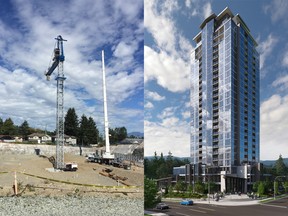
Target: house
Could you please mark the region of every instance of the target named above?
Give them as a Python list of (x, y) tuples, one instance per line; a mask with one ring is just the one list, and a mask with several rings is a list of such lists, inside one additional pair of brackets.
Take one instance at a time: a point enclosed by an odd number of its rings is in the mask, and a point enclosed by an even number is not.
[(13, 136), (7, 135), (0, 135), (0, 142), (7, 142), (5, 143), (10, 142), (15, 142), (15, 140)]
[(48, 134), (38, 133), (35, 133), (28, 135), (28, 141), (32, 141), (33, 143), (33, 141), (39, 143), (45, 143), (52, 142), (52, 140), (51, 136), (47, 135)]
[(14, 136), (15, 142), (23, 142), (23, 137), (18, 135), (16, 136)]
[[(64, 133), (64, 141), (65, 145), (76, 145), (77, 143), (77, 138), (75, 136), (65, 135)], [(57, 139), (56, 136), (53, 136), (52, 139), (53, 142), (56, 142)]]

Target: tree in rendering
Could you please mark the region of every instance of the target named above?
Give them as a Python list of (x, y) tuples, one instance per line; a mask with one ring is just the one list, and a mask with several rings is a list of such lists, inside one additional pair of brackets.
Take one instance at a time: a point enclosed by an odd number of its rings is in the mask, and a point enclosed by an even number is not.
[(149, 208), (154, 206), (157, 200), (157, 186), (155, 181), (151, 179), (148, 179), (145, 175), (144, 180), (144, 208)]
[(283, 176), (288, 175), (287, 167), (286, 166), (284, 162), (281, 154), (280, 153), (278, 160), (276, 160), (275, 164), (274, 168), (275, 167), (277, 177), (278, 176)]

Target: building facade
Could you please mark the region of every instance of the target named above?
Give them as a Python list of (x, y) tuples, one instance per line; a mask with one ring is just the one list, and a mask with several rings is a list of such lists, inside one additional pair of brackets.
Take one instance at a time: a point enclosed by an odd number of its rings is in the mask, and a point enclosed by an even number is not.
[(257, 174), (259, 170), (259, 81), (259, 55), (256, 49), (257, 43), (253, 38), (248, 27), (242, 19), (239, 14), (233, 15), (229, 8), (226, 8), (218, 15), (213, 14), (204, 20), (200, 27), (201, 30), (193, 39), (197, 45), (191, 54), (192, 65), (191, 70), (191, 151), (193, 182), (201, 179), (205, 182), (209, 176), (219, 187), (219, 190), (229, 192), (238, 191), (246, 192), (250, 188), (252, 183), (257, 180)]

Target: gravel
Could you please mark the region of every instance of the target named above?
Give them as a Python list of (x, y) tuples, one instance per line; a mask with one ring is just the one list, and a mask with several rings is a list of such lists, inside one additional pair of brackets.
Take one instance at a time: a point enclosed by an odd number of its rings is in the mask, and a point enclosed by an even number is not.
[(108, 215), (127, 216), (144, 216), (144, 203), (143, 199), (137, 198), (109, 197), (71, 197), (67, 196), (65, 197), (0, 197), (0, 216), (60, 216), (77, 216), (93, 216), (104, 216)]

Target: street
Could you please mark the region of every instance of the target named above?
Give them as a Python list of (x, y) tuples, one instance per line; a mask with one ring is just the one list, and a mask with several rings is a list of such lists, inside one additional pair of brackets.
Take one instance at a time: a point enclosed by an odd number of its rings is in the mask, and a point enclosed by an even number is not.
[(217, 216), (221, 215), (222, 216), (244, 216), (242, 215), (249, 216), (288, 216), (288, 198), (283, 199), (271, 202), (268, 204), (261, 204), (246, 206), (225, 206), (209, 204), (195, 204), (191, 206), (183, 206), (176, 202), (166, 202), (170, 208), (169, 210), (157, 210), (157, 212), (161, 212), (171, 216), (189, 216), (193, 215), (198, 216), (208, 215)]

